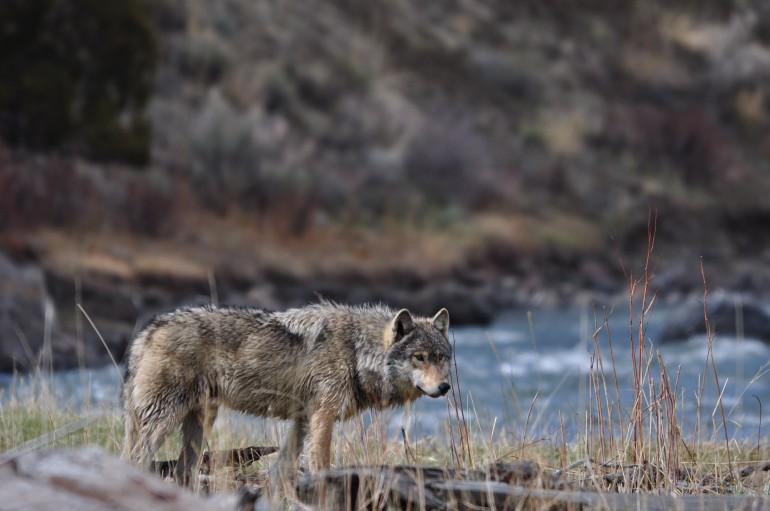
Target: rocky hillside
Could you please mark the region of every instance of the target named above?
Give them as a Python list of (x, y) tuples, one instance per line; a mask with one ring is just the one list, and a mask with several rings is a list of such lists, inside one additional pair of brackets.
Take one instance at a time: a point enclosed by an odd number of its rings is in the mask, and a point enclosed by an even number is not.
[(430, 312), (440, 304), (451, 304), (454, 322), (482, 322), (505, 307), (558, 304), (623, 293), (630, 274), (637, 275), (646, 250), (650, 212), (657, 216), (655, 285), (673, 300), (702, 289), (699, 261), (704, 260), (711, 285), (762, 295), (770, 286), (770, 205), (770, 11), (766, 2), (737, 0), (617, 2), (612, 0), (567, 1), (552, 5), (534, 1), (357, 2), (349, 0), (222, 0), (165, 0), (144, 4), (157, 36), (158, 63), (145, 116), (152, 124), (150, 164), (138, 168), (89, 160), (73, 145), (48, 154), (10, 143), (0, 144), (0, 241), (5, 275), (20, 273), (33, 315), (7, 290), (0, 328), (8, 367), (37, 365), (45, 338), (68, 353), (48, 358), (57, 366), (108, 361), (90, 318), (119, 359), (139, 317), (183, 302), (215, 300), (282, 307), (304, 303), (319, 294), (344, 301), (380, 299)]
[[(568, 2), (549, 7), (539, 2), (451, 1), (433, 5), (417, 2), (286, 1), (253, 3), (233, 0), (214, 7), (205, 2), (169, 2), (154, 12), (163, 29), (164, 56), (150, 112), (156, 132), (153, 152), (157, 166), (178, 169), (190, 182), (195, 196), (213, 209), (239, 208), (288, 222), (298, 235), (320, 222), (354, 222), (377, 230), (386, 221), (451, 223), (482, 214), (531, 217), (545, 227), (501, 240), (517, 254), (526, 244), (558, 257), (575, 251), (600, 250), (605, 266), (617, 269), (616, 249), (627, 258), (645, 253), (649, 209), (658, 211), (660, 248), (689, 265), (701, 255), (715, 262), (715, 269), (731, 273), (727, 263), (767, 256), (765, 223), (770, 217), (766, 199), (770, 188), (770, 14), (766, 2), (710, 1), (639, 2), (630, 7), (606, 0)], [(565, 216), (585, 221), (594, 235), (578, 234)], [(512, 257), (507, 270), (521, 271)]]

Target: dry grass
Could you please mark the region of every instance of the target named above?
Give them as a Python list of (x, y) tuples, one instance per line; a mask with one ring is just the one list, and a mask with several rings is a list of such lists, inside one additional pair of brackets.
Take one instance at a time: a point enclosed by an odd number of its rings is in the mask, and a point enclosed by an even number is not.
[[(639, 447), (635, 446), (629, 429), (614, 437), (607, 434), (616, 418), (612, 403), (600, 400), (601, 406), (610, 406), (604, 437), (595, 409), (587, 413), (584, 432), (561, 443), (561, 433), (533, 431), (526, 433), (473, 425), (459, 406), (459, 392), (448, 398), (443, 430), (433, 436), (421, 437), (414, 431), (389, 433), (385, 416), (373, 411), (338, 427), (333, 446), (333, 465), (338, 466), (365, 465), (415, 465), (454, 468), (482, 469), (497, 462), (510, 462), (524, 459), (533, 460), (548, 472), (562, 470), (562, 479), (575, 487), (604, 491), (676, 494), (689, 493), (733, 493), (766, 495), (770, 482), (766, 472), (759, 471), (748, 478), (732, 477), (738, 467), (751, 465), (770, 456), (770, 449), (765, 445), (731, 441), (729, 445), (710, 439), (696, 443), (680, 437), (664, 426), (666, 419), (665, 391), (653, 394), (653, 404), (643, 410)], [(117, 453), (120, 448), (123, 433), (121, 412), (113, 407), (78, 411), (59, 407), (43, 391), (41, 395), (4, 405), (0, 417), (0, 447), (4, 451), (38, 449), (95, 444)], [(239, 415), (223, 414), (207, 447), (216, 450), (255, 445), (277, 445), (284, 434), (284, 425), (268, 421), (244, 421)], [(231, 491), (242, 483), (265, 484), (263, 469), (273, 460), (272, 455), (256, 465), (242, 468), (240, 472), (231, 467), (219, 468), (207, 478), (209, 492)], [(158, 454), (158, 459), (175, 459), (181, 445), (177, 434), (171, 436)], [(619, 416), (634, 417), (624, 409)]]
[[(634, 410), (617, 410), (611, 376), (612, 364), (608, 357), (605, 375), (599, 369), (588, 376), (599, 398), (586, 413), (583, 431), (568, 440), (561, 431), (542, 432), (533, 427), (524, 431), (511, 431), (501, 424), (483, 425), (466, 415), (471, 409), (468, 402), (460, 404), (462, 389), (461, 374), (455, 373), (455, 392), (447, 398), (447, 412), (441, 429), (433, 436), (419, 436), (418, 428), (388, 432), (387, 414), (371, 411), (337, 427), (333, 449), (333, 466), (374, 465), (414, 465), (483, 470), (492, 464), (526, 459), (534, 461), (549, 473), (560, 471), (564, 481), (575, 487), (601, 491), (676, 494), (701, 493), (734, 493), (766, 495), (770, 482), (766, 472), (759, 471), (746, 478), (736, 477), (737, 469), (770, 458), (770, 447), (746, 441), (720, 442), (718, 438), (698, 440), (683, 438), (673, 415), (680, 411), (663, 379), (656, 387), (644, 386), (642, 399), (647, 403), (641, 414), (641, 430), (633, 437)], [(123, 435), (122, 412), (116, 407), (90, 407), (83, 411), (60, 406), (42, 383), (39, 393), (20, 400), (6, 399), (0, 414), (0, 449), (7, 454), (17, 451), (95, 444), (119, 453)], [(278, 445), (284, 434), (284, 425), (278, 422), (246, 420), (240, 414), (224, 413), (220, 417), (207, 447), (214, 451), (255, 445)], [(210, 492), (230, 491), (244, 483), (265, 484), (264, 468), (274, 459), (273, 455), (250, 467), (242, 467), (240, 473), (231, 467), (220, 467), (206, 479)], [(170, 437), (157, 455), (157, 459), (175, 459), (181, 446), (178, 433)], [(652, 360), (645, 360), (644, 366), (652, 366)]]

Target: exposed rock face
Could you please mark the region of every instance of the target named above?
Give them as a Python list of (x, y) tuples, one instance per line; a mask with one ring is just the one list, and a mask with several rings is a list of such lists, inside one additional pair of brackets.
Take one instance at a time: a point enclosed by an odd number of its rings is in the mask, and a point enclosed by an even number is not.
[[(47, 294), (43, 272), (39, 267), (18, 265), (0, 252), (0, 371), (7, 372), (17, 369), (29, 369), (50, 358), (53, 341), (59, 334), (55, 319), (53, 302)], [(51, 345), (46, 345), (46, 341), (51, 341)]]
[[(111, 354), (119, 362), (122, 357), (136, 321), (136, 311), (128, 315), (127, 308), (118, 306), (127, 299), (117, 291), (98, 296), (88, 302), (94, 305), (92, 315), (98, 329), (99, 335), (83, 315), (76, 311), (74, 284), (68, 284), (73, 289), (65, 293), (64, 279), (53, 279), (35, 264), (18, 264), (0, 252), (0, 372), (29, 371), (39, 368), (60, 369), (106, 365), (112, 362)], [(81, 314), (80, 328), (74, 323), (75, 314)], [(108, 352), (98, 335), (106, 341)], [(72, 311), (65, 314), (61, 311)]]
[[(712, 333), (723, 336), (732, 336), (741, 335), (770, 342), (770, 311), (767, 303), (735, 293), (718, 292), (708, 296), (706, 312)], [(702, 299), (694, 296), (672, 310), (660, 335), (660, 341), (665, 342), (683, 341), (694, 335), (704, 334), (707, 332)]]
[[(208, 282), (193, 283), (170, 280), (161, 283), (123, 282), (108, 281), (96, 275), (63, 276), (34, 264), (20, 265), (0, 253), (0, 372), (29, 371), (38, 367), (58, 369), (102, 366), (121, 361), (134, 332), (155, 313), (185, 305), (209, 303), (210, 298), (203, 293)], [(376, 279), (366, 275), (316, 276), (305, 279), (283, 275), (268, 274), (244, 293), (238, 291), (238, 286), (223, 278), (220, 289), (219, 303), (245, 305), (276, 310), (306, 305), (322, 297), (345, 303), (381, 301), (428, 316), (443, 307), (449, 307), (453, 324), (487, 323), (503, 308), (511, 308), (519, 298), (510, 296), (512, 290), (501, 286), (490, 276), (469, 281), (438, 279), (434, 282), (409, 275), (386, 275)]]

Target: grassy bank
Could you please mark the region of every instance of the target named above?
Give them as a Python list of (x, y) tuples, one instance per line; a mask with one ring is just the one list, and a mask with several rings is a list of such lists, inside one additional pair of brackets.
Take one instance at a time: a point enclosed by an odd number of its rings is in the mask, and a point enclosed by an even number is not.
[[(333, 447), (333, 466), (372, 465), (413, 465), (484, 470), (492, 464), (532, 460), (546, 473), (560, 472), (563, 480), (572, 487), (602, 491), (684, 494), (712, 493), (766, 495), (770, 493), (770, 478), (762, 468), (744, 478), (739, 475), (770, 457), (770, 451), (765, 442), (732, 441), (728, 444), (712, 439), (674, 444), (670, 438), (658, 438), (651, 429), (644, 438), (646, 446), (642, 455), (634, 450), (632, 437), (615, 439), (610, 443), (591, 433), (563, 442), (559, 431), (541, 435), (510, 431), (497, 432), (475, 428), (460, 428), (454, 417), (447, 419), (443, 432), (428, 437), (404, 439), (403, 432), (388, 434), (383, 422), (376, 417), (367, 426), (361, 418), (338, 426)], [(4, 453), (87, 445), (98, 445), (118, 454), (123, 435), (121, 412), (114, 409), (92, 410), (87, 413), (79, 413), (37, 401), (3, 405), (0, 421), (0, 444)], [(278, 445), (285, 429), (279, 424), (248, 429), (241, 421), (225, 418), (219, 422), (208, 448), (213, 451), (253, 445)], [(232, 467), (220, 467), (213, 472), (209, 485), (212, 492), (231, 490), (239, 485)], [(274, 459), (274, 455), (241, 470), (247, 481), (259, 483), (264, 480), (259, 471)], [(157, 459), (175, 459), (180, 449), (180, 438), (175, 433), (158, 453)], [(450, 404), (450, 415), (456, 413)]]

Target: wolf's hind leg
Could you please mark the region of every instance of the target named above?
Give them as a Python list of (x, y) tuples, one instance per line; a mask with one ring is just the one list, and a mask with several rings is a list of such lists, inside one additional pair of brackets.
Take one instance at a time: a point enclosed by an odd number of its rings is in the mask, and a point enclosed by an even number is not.
[(177, 463), (175, 474), (175, 481), (181, 486), (190, 486), (192, 479), (193, 470), (197, 473), (201, 457), (202, 451), (204, 432), (204, 414), (202, 410), (197, 409), (189, 412), (182, 422), (181, 432), (183, 445)]
[(183, 446), (178, 459), (175, 474), (176, 483), (184, 486), (190, 486), (198, 473), (203, 451), (204, 440), (211, 437), (213, 426), (218, 414), (218, 405), (213, 401), (208, 401), (202, 409), (196, 409), (189, 412), (183, 421), (181, 430)]

